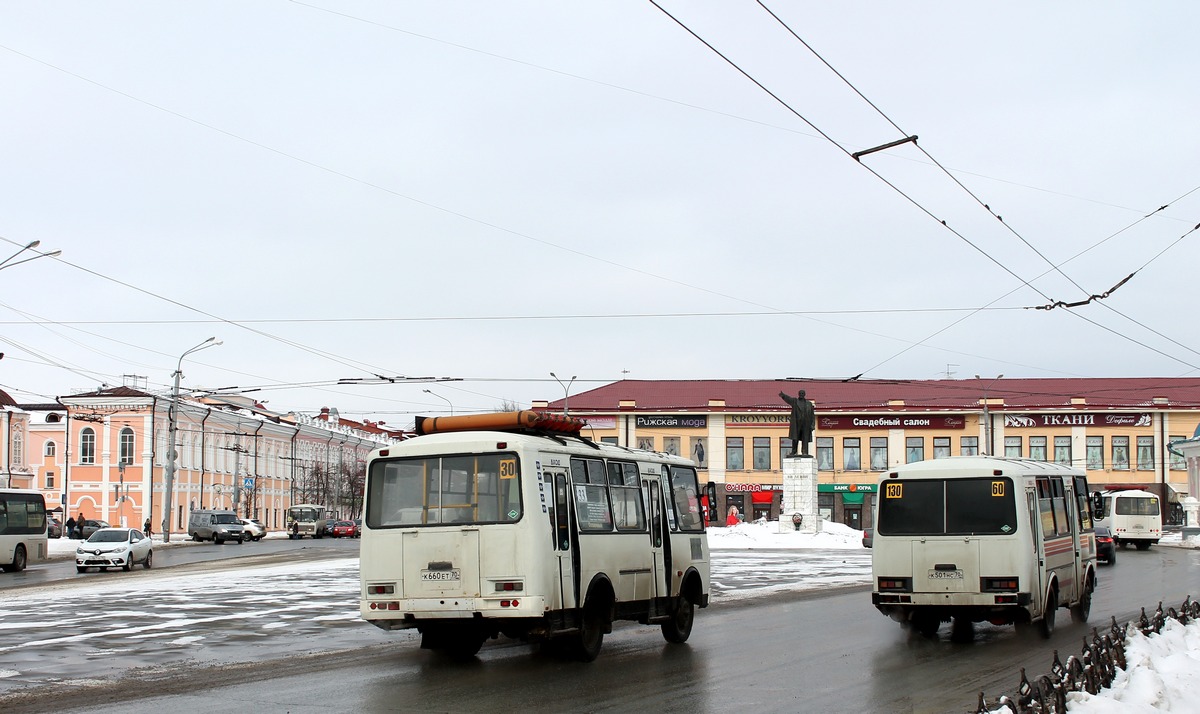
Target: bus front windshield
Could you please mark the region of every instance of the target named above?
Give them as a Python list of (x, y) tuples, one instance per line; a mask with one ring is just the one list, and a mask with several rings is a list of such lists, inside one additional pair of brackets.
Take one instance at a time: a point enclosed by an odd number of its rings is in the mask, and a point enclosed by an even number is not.
[(519, 521), (523, 512), (520, 490), (521, 481), (517, 456), (511, 453), (493, 453), (380, 460), (373, 463), (368, 477), (366, 503), (367, 525), (371, 528), (447, 524), (502, 523)]
[(1011, 478), (984, 478), (900, 480), (884, 480), (878, 502), (878, 535), (930, 536), (935, 535), (1009, 535), (1017, 530), (1016, 509)]
[(318, 510), (314, 508), (290, 508), (289, 513), (291, 520), (302, 522), (312, 522), (318, 520)]

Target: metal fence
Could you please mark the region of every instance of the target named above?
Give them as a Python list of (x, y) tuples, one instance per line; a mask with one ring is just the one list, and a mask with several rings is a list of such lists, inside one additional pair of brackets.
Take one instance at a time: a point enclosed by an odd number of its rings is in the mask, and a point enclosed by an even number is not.
[(1173, 607), (1164, 610), (1161, 600), (1153, 613), (1148, 615), (1143, 606), (1140, 617), (1121, 626), (1113, 617), (1111, 626), (1103, 633), (1094, 627), (1090, 637), (1083, 637), (1083, 647), (1079, 656), (1071, 655), (1063, 664), (1056, 649), (1050, 671), (1031, 682), (1022, 667), (1017, 697), (1001, 695), (993, 707), (989, 705), (983, 691), (979, 696), (976, 714), (988, 714), (995, 711), (1017, 714), (1066, 714), (1067, 694), (1079, 691), (1095, 694), (1112, 683), (1118, 669), (1125, 669), (1125, 639), (1131, 626), (1137, 627), (1144, 635), (1160, 632), (1168, 617), (1184, 624), (1200, 618), (1200, 602), (1193, 602), (1189, 595), (1177, 610)]

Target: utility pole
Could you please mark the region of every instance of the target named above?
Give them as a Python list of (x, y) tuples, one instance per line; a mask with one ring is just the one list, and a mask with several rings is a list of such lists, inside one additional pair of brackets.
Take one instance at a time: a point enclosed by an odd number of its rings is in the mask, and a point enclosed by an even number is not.
[(179, 358), (176, 369), (173, 375), (173, 385), (171, 402), (168, 413), (169, 417), (167, 459), (165, 468), (164, 503), (162, 530), (164, 542), (170, 542), (172, 502), (174, 479), (178, 454), (176, 447), (177, 439), (180, 383), (182, 361), (187, 355), (205, 348), (222, 344), (215, 336), (186, 351)]
[[(1003, 377), (1003, 374), (999, 374), (984, 387), (983, 392), (984, 443), (983, 456), (991, 456), (993, 451), (992, 436), (992, 427), (989, 410), (988, 391), (996, 381)], [(976, 374), (975, 377), (977, 380), (981, 379), (980, 375)]]

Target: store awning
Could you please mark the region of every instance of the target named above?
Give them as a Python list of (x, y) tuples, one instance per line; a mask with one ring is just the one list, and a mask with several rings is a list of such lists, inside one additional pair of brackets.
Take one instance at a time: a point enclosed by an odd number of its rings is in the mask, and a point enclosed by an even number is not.
[(864, 494), (857, 492), (842, 492), (841, 495), (843, 504), (862, 504), (864, 500)]
[(751, 493), (751, 502), (754, 504), (772, 504), (774, 491), (756, 491)]

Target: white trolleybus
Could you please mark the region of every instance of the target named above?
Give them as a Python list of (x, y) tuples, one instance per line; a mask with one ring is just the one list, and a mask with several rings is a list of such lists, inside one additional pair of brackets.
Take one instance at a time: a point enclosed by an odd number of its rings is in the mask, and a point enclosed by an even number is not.
[(362, 618), (385, 630), (416, 628), (422, 635), (421, 646), (459, 658), (472, 658), (486, 640), (499, 635), (550, 644), (582, 661), (594, 661), (614, 620), (629, 620), (660, 627), (667, 642), (684, 643), (691, 633), (695, 609), (709, 603), (709, 553), (701, 511), (701, 493), (693, 462), (676, 456), (597, 443), (580, 436), (581, 419), (526, 411), (453, 417), (416, 418), (417, 437), (374, 451), (368, 461), (360, 561)]
[(40, 492), (33, 490), (11, 489), (0, 489), (0, 569), (9, 572), (23, 571), (29, 563), (43, 562), (47, 557), (47, 521), (44, 497)]
[(1067, 607), (1076, 621), (1086, 622), (1096, 584), (1096, 545), (1092, 527), (1100, 495), (1089, 498), (1085, 472), (1078, 469), (1043, 461), (971, 456), (922, 461), (901, 466), (885, 474), (880, 480), (872, 552), (873, 603), (881, 612), (932, 637), (943, 622), (954, 620), (954, 638), (970, 638), (974, 622), (989, 622), (996, 625), (1038, 623), (1044, 637), (1052, 636), (1057, 609)]
[(1103, 493), (1104, 510), (1099, 524), (1108, 526), (1116, 544), (1121, 547), (1133, 544), (1139, 550), (1145, 550), (1160, 540), (1162, 533), (1162, 511), (1159, 498), (1156, 494), (1141, 490), (1124, 490)]

